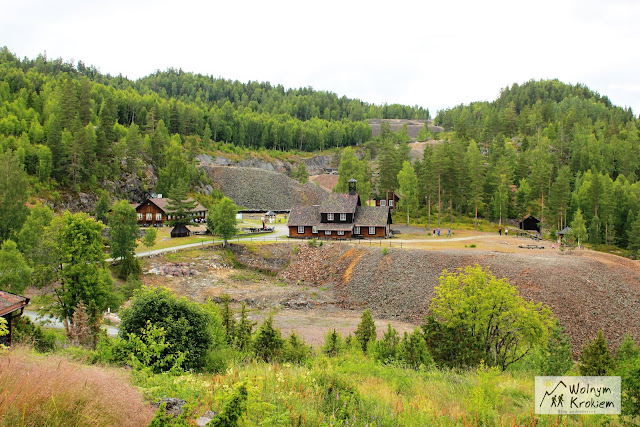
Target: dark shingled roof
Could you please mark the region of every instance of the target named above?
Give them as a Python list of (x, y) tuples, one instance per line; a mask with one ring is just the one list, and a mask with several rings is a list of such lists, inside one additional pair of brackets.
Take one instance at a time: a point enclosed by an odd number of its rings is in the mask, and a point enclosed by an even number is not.
[(29, 298), (24, 297), (6, 292), (0, 290), (0, 316), (6, 315), (24, 307), (29, 303)]
[(339, 193), (327, 193), (319, 208), (319, 213), (353, 213), (356, 211), (356, 207), (360, 204), (359, 196), (356, 194), (352, 194), (354, 195)]
[(317, 224), (317, 227), (318, 231), (323, 231), (327, 230), (334, 231), (352, 231), (354, 224), (352, 223), (319, 223), (321, 224)]
[(557, 232), (558, 235), (565, 235), (570, 233), (571, 232), (571, 228), (568, 226)]
[(391, 223), (391, 220), (388, 207), (378, 206), (358, 206), (357, 208), (354, 225), (363, 227), (376, 226), (380, 227), (385, 226), (389, 223)]
[[(135, 205), (136, 209), (146, 204), (148, 201), (156, 205), (160, 209), (164, 212), (167, 212), (166, 207), (169, 202), (170, 198), (148, 198), (142, 203)], [(196, 202), (196, 206), (191, 212), (207, 211), (207, 209), (203, 206), (200, 203)], [(190, 202), (196, 201), (190, 197), (186, 200)]]
[(318, 206), (297, 206), (292, 208), (289, 217), (287, 224), (289, 226), (311, 226), (316, 225), (320, 223), (320, 214), (318, 210)]

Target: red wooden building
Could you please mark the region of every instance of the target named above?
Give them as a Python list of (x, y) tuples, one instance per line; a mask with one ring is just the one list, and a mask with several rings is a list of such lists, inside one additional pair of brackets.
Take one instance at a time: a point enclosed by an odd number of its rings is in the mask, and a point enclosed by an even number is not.
[[(137, 214), (138, 224), (142, 226), (162, 226), (166, 221), (171, 219), (170, 214), (167, 214), (167, 205), (170, 199), (164, 198), (148, 198), (142, 203), (135, 206)], [(207, 209), (199, 203), (197, 203), (196, 207), (190, 212), (193, 217), (192, 221), (198, 223), (204, 223), (206, 219)], [(190, 197), (188, 200), (193, 201)]]
[(383, 238), (389, 236), (390, 232), (391, 217), (389, 208), (385, 206), (362, 206), (359, 196), (356, 191), (356, 181), (352, 179), (349, 183), (349, 194), (329, 193), (320, 205), (310, 206), (300, 206), (292, 208), (287, 224), (289, 228), (289, 237), (306, 238), (333, 238), (337, 239), (358, 238)]
[(29, 302), (29, 298), (24, 297), (6, 292), (0, 290), (0, 317), (3, 317), (7, 322), (7, 326), (10, 334), (4, 336), (0, 336), (0, 344), (7, 346), (11, 346), (12, 326), (12, 319), (13, 319), (22, 315), (25, 307)]
[(390, 210), (394, 210), (397, 206), (400, 199), (397, 193), (395, 192), (388, 192), (384, 198), (380, 198), (380, 197), (374, 199), (376, 204), (376, 206), (385, 206), (389, 207)]

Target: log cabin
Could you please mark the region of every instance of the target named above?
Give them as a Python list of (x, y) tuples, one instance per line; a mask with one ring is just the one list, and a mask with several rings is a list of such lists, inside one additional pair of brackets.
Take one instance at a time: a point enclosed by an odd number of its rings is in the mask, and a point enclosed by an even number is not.
[(328, 193), (320, 205), (292, 207), (287, 225), (289, 229), (289, 237), (296, 238), (328, 238), (338, 239), (361, 238), (387, 238), (390, 234), (390, 226), (392, 222), (389, 207), (385, 206), (362, 206), (356, 190), (356, 181), (352, 178), (349, 182), (349, 193)]
[[(137, 215), (138, 224), (142, 226), (163, 226), (167, 220), (170, 220), (170, 214), (167, 213), (167, 205), (169, 202), (169, 198), (149, 198), (140, 204), (134, 205)], [(206, 219), (207, 209), (198, 202), (196, 206), (191, 212), (194, 222), (204, 223)], [(194, 201), (190, 197), (188, 201)]]

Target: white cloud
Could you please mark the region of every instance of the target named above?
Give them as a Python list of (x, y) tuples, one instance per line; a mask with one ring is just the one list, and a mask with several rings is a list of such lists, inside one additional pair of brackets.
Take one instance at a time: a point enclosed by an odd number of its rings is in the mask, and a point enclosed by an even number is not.
[(640, 14), (640, 4), (630, 0), (621, 0), (604, 3), (596, 0), (519, 2), (507, 1), (413, 1), (385, 2), (376, 1), (270, 2), (250, 0), (242, 2), (170, 1), (65, 1), (53, 2), (29, 0), (18, 2), (0, 1), (0, 40), (20, 56), (33, 57), (46, 50), (49, 57), (80, 60), (98, 67), (101, 71), (135, 78), (170, 67), (244, 81), (249, 80), (269, 81), (291, 87), (308, 86), (377, 103), (401, 103), (428, 107), (433, 113), (437, 109), (478, 100), (492, 100), (498, 96), (500, 88), (532, 79), (557, 78), (568, 83), (582, 83), (609, 97), (615, 104), (632, 106), (636, 113), (640, 112), (637, 71), (640, 64), (636, 51), (640, 41), (640, 32), (635, 21)]

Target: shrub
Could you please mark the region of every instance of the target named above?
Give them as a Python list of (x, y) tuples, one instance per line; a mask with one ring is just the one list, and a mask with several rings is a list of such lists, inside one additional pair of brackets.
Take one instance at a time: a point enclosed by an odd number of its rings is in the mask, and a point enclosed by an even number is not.
[(276, 359), (282, 355), (282, 350), (284, 343), (280, 331), (273, 327), (273, 318), (270, 316), (264, 320), (256, 334), (253, 345), (256, 356), (266, 362)]
[(427, 367), (433, 365), (434, 361), (427, 348), (426, 342), (423, 335), (420, 330), (416, 327), (411, 335), (405, 332), (402, 340), (399, 346), (398, 359), (407, 367), (417, 370), (423, 367)]
[(12, 320), (13, 324), (13, 341), (16, 343), (23, 343), (31, 345), (35, 349), (40, 352), (44, 352), (53, 351), (56, 346), (56, 336), (54, 332), (43, 328), (35, 324), (26, 316), (20, 316)]
[(134, 369), (142, 370), (148, 368), (155, 373), (166, 371), (173, 372), (179, 372), (185, 359), (185, 354), (180, 351), (170, 351), (172, 345), (166, 342), (165, 338), (166, 334), (164, 328), (147, 321), (146, 327), (138, 333), (130, 333), (128, 336), (128, 347), (130, 351), (130, 360)]
[(431, 316), (426, 316), (426, 323), (422, 325), (423, 334), (429, 351), (437, 365), (441, 367), (458, 368), (465, 367), (476, 366), (480, 363), (484, 356), (484, 351), (479, 339), (472, 334), (469, 330), (461, 326), (448, 326), (437, 321)]
[(238, 426), (238, 421), (246, 411), (248, 394), (246, 384), (240, 383), (224, 405), (221, 411), (211, 420), (210, 425), (214, 427), (231, 427)]
[(315, 237), (311, 239), (308, 243), (309, 246), (314, 248), (317, 247), (317, 240)]
[(383, 247), (382, 251), (382, 255), (385, 256), (388, 254), (388, 250), (387, 247)]
[(468, 267), (455, 273), (450, 273), (445, 270), (439, 279), (440, 285), (435, 288), (435, 295), (431, 302), (430, 309), (434, 320), (448, 328), (461, 329), (465, 331), (483, 347), (484, 359), (488, 365), (500, 367), (504, 370), (510, 365), (526, 356), (532, 348), (546, 344), (550, 327), (554, 320), (549, 307), (526, 301), (518, 295), (518, 290), (504, 279), (497, 279), (488, 269), (484, 270), (478, 265)]
[(130, 306), (121, 312), (120, 335), (124, 340), (129, 340), (129, 334), (139, 334), (147, 329), (147, 323), (149, 322), (165, 331), (165, 340), (168, 345), (163, 351), (163, 357), (167, 357), (171, 353), (175, 355), (182, 353), (186, 355), (183, 366), (186, 369), (198, 369), (204, 367), (206, 354), (213, 342), (211, 327), (211, 317), (203, 307), (184, 298), (177, 298), (169, 290), (161, 288), (150, 288), (144, 287), (135, 293)]
[(299, 364), (305, 362), (310, 356), (310, 347), (306, 345), (304, 341), (294, 332), (293, 331), (286, 341), (284, 345), (284, 354), (283, 358), (286, 362), (297, 363)]
[(605, 338), (604, 337), (602, 330), (600, 330), (597, 337), (586, 345), (583, 349), (579, 359), (580, 364), (579, 369), (581, 375), (586, 376), (601, 376), (606, 375), (608, 371), (612, 369), (614, 364)]
[(400, 341), (399, 333), (388, 323), (388, 327), (381, 340), (376, 341), (373, 352), (375, 360), (382, 362), (384, 364), (390, 363), (396, 360)]

